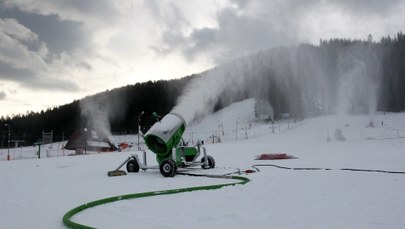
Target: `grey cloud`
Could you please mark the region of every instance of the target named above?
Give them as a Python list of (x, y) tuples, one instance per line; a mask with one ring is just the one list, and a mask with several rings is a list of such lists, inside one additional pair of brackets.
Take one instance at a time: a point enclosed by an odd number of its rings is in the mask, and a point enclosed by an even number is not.
[(84, 34), (81, 23), (72, 21), (62, 20), (57, 15), (41, 15), (22, 11), (14, 7), (6, 7), (2, 2), (0, 4), (0, 79), (15, 82), (24, 87), (36, 90), (50, 90), (75, 91), (79, 90), (79, 86), (72, 80), (61, 78), (60, 73), (56, 74), (53, 66), (65, 58), (67, 62), (64, 62), (64, 68), (78, 68), (88, 70), (92, 69), (91, 65), (86, 61), (84, 56), (82, 61), (69, 58), (69, 54), (78, 49), (85, 50), (90, 44)]
[(0, 30), (9, 36), (20, 41), (33, 41), (37, 40), (37, 35), (27, 28), (19, 23), (18, 21), (13, 18), (5, 18), (1, 20), (0, 21)]
[(385, 1), (377, 0), (333, 0), (334, 4), (338, 6), (343, 8), (343, 9), (355, 14), (363, 13), (364, 14), (372, 14), (376, 15), (385, 16), (389, 14), (392, 10), (398, 7), (398, 5), (403, 3), (403, 1), (401, 0), (383, 0)]
[(78, 49), (82, 49), (90, 45), (88, 38), (86, 38), (82, 23), (68, 20), (61, 20), (56, 14), (46, 15), (42, 15), (23, 11), (15, 7), (6, 7), (4, 4), (0, 3), (0, 10), (1, 14), (0, 18), (12, 18), (16, 20), (34, 33), (38, 35), (38, 40), (42, 42), (30, 43), (30, 49), (34, 44), (37, 48), (43, 41), (51, 53), (59, 53), (63, 52), (70, 53)]
[[(105, 20), (110, 20), (114, 18), (118, 13), (115, 8), (113, 2), (114, 1), (106, 0), (85, 0), (87, 1), (79, 0), (70, 0), (68, 1), (59, 1), (59, 5), (58, 3), (54, 3), (58, 8), (63, 9), (70, 9), (79, 12), (84, 15), (91, 15), (98, 18)], [(56, 2), (53, 0), (49, 3)]]
[(249, 16), (239, 15), (234, 11), (228, 9), (223, 11), (218, 16), (219, 28), (220, 34), (217, 36), (221, 38), (220, 47), (226, 47), (225, 59), (240, 55), (244, 55), (272, 47), (282, 45), (289, 45), (297, 42), (297, 35), (292, 25), (286, 24), (284, 29), (282, 30), (277, 29), (272, 23), (269, 23), (270, 18), (256, 18)]
[[(394, 9), (400, 4), (402, 0), (387, 0), (383, 1), (379, 0), (330, 0), (326, 1), (322, 0), (302, 0), (298, 1), (294, 0), (284, 0), (282, 1), (264, 1), (258, 5), (264, 9), (269, 10), (269, 8), (275, 8), (283, 14), (287, 12), (286, 16), (293, 18), (301, 13), (305, 13), (305, 11), (315, 9), (315, 10), (319, 9), (323, 6), (327, 6), (339, 10), (347, 11), (345, 12), (352, 14), (357, 14), (361, 12), (369, 14), (379, 14), (383, 15), (389, 12)], [(232, 0), (237, 2), (242, 0)], [(241, 4), (245, 6), (249, 4)], [(236, 5), (240, 5), (238, 2)]]
[(244, 8), (248, 5), (249, 1), (247, 0), (231, 0), (231, 2), (232, 2), (239, 8)]
[[(232, 8), (226, 8), (217, 13), (217, 17), (218, 28), (211, 28), (207, 27), (193, 30), (191, 34), (187, 36), (178, 32), (170, 31), (169, 37), (167, 33), (162, 35), (163, 47), (168, 46), (173, 50), (181, 50), (188, 61), (192, 61), (201, 54), (208, 54), (218, 63), (225, 62), (230, 58), (245, 55), (279, 45), (288, 45), (297, 42), (297, 35), (294, 28), (294, 24), (285, 24), (283, 30), (277, 29), (271, 21), (271, 17), (264, 18), (260, 17), (255, 17), (238, 13), (238, 9)], [(170, 49), (165, 49), (165, 51), (170, 51)]]
[(90, 65), (89, 63), (85, 61), (81, 61), (81, 62), (76, 64), (76, 67), (89, 71), (93, 70), (92, 69), (91, 63)]
[(0, 91), (0, 100), (4, 100), (6, 97), (7, 96), (5, 92), (4, 91)]
[(30, 79), (35, 77), (35, 73), (31, 70), (27, 69), (21, 69), (15, 68), (1, 61), (0, 62), (0, 79), (4, 80), (20, 82)]
[[(106, 23), (112, 24), (117, 22), (116, 20), (119, 13), (118, 9), (114, 5), (116, 1), (104, 0), (88, 0), (84, 1), (80, 0), (43, 0), (39, 1), (33, 0), (16, 1), (12, 0), (3, 0), (4, 4), (8, 7), (16, 7), (20, 9), (25, 12), (34, 12), (41, 15), (56, 15), (63, 20), (75, 21), (82, 22), (87, 22), (91, 21), (97, 24), (102, 21), (98, 26), (102, 25)], [(91, 24), (94, 26), (96, 24)]]
[(208, 48), (220, 39), (219, 34), (220, 36), (220, 32), (218, 29), (208, 28), (203, 28), (201, 29), (197, 29), (193, 31), (190, 37), (191, 39), (195, 41), (194, 47), (198, 47), (202, 49), (206, 49)]
[(33, 89), (38, 88), (38, 90), (45, 89), (48, 91), (61, 91), (72, 92), (77, 91), (79, 90), (79, 86), (75, 83), (71, 81), (63, 79), (53, 78), (46, 78), (38, 77), (37, 80), (34, 80), (30, 82), (25, 81), (24, 80), (23, 85), (28, 87), (28, 86)]
[(64, 79), (60, 79), (52, 77), (44, 77), (39, 75), (35, 72), (29, 69), (19, 69), (11, 67), (11, 66), (0, 61), (0, 79), (15, 82), (24, 87), (29, 88), (35, 90), (63, 91), (79, 91), (79, 87), (75, 82)]
[(167, 3), (160, 1), (156, 1), (152, 0), (150, 1), (145, 1), (145, 4), (147, 8), (154, 17), (159, 21), (164, 22), (167, 26), (166, 30), (167, 29), (168, 31), (170, 27), (173, 30), (177, 30), (182, 29), (186, 26), (189, 25), (189, 21), (184, 17), (181, 11), (176, 5), (176, 4), (172, 2), (167, 2)]
[[(307, 34), (312, 32), (306, 28), (311, 25), (303, 24), (301, 19), (315, 17), (318, 15), (309, 15), (325, 9), (334, 9), (338, 12), (343, 12), (354, 20), (360, 16), (366, 16), (371, 18), (378, 17), (382, 18), (390, 13), (404, 2), (399, 0), (379, 1), (381, 0), (334, 0), (330, 1), (316, 0), (307, 0), (297, 1), (293, 0), (273, 1), (259, 1), (231, 0), (232, 6), (223, 8), (216, 13), (217, 27), (193, 28), (191, 34), (186, 34), (182, 32), (183, 24), (179, 26), (174, 26), (172, 22), (162, 21), (169, 30), (161, 35), (162, 44), (154, 46), (154, 50), (157, 50), (164, 54), (177, 51), (181, 52), (187, 60), (194, 61), (197, 56), (206, 55), (218, 63), (225, 61), (229, 58), (233, 58), (277, 46), (284, 45), (293, 45), (298, 43), (301, 39), (312, 38)], [(155, 6), (155, 12), (160, 18), (165, 15), (159, 15), (159, 9)], [(176, 10), (174, 14), (176, 17), (181, 18)]]
[(17, 90), (15, 89), (9, 89), (8, 91), (12, 94), (17, 94)]
[(179, 49), (181, 50), (184, 46), (187, 46), (189, 42), (186, 37), (181, 32), (190, 25), (189, 21), (183, 16), (179, 8), (172, 2), (167, 3), (163, 3), (159, 1), (152, 1), (145, 1), (145, 4), (150, 13), (162, 26), (161, 38), (163, 42), (162, 44), (156, 44), (150, 45), (150, 48), (156, 52), (162, 55), (166, 55)]

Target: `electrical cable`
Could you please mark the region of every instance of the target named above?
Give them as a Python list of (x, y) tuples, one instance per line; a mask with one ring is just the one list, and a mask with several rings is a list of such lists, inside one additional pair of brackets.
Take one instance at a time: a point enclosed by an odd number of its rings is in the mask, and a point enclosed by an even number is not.
[(254, 164), (256, 165), (251, 166), (259, 172), (260, 170), (256, 167), (273, 167), (281, 169), (294, 170), (339, 170), (344, 171), (363, 172), (374, 172), (381, 173), (400, 174), (405, 174), (405, 171), (392, 171), (386, 170), (372, 169), (368, 169), (348, 168), (342, 168), (336, 169), (328, 168), (308, 167), (289, 167), (281, 166), (274, 164)]

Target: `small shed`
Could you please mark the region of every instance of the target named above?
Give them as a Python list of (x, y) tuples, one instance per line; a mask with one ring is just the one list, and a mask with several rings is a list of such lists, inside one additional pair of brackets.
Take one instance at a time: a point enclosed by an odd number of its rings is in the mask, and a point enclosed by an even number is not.
[(79, 129), (81, 130), (76, 130), (72, 135), (68, 141), (65, 146), (65, 149), (70, 150), (74, 150), (79, 153), (85, 152), (87, 151), (106, 152), (115, 151), (119, 149), (113, 144), (111, 142), (107, 137), (102, 137), (98, 135), (96, 131), (87, 131), (83, 129)]

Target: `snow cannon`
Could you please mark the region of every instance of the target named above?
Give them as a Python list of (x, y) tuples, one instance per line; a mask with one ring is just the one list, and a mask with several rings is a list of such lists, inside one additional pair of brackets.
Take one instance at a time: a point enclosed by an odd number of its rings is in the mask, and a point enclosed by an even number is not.
[[(125, 171), (119, 169), (126, 164), (127, 172), (130, 173), (137, 173), (141, 169), (145, 171), (149, 169), (159, 169), (161, 174), (165, 177), (174, 177), (178, 169), (186, 168), (196, 166), (200, 166), (204, 169), (215, 168), (215, 161), (213, 157), (207, 155), (206, 150), (203, 144), (203, 141), (197, 141), (195, 145), (189, 147), (182, 137), (185, 131), (186, 125), (185, 121), (179, 114), (173, 113), (169, 113), (160, 120), (158, 116), (154, 113), (154, 117), (158, 120), (143, 136), (146, 146), (155, 154), (158, 165), (156, 166), (147, 166), (146, 151), (143, 149), (143, 161), (140, 160), (136, 154), (131, 155), (114, 170), (107, 173), (108, 176), (117, 176), (126, 175)], [(198, 159), (200, 155), (202, 155), (201, 159)]]
[(159, 121), (157, 115), (154, 113), (155, 118), (158, 120), (149, 130), (144, 136), (145, 143), (150, 150), (156, 154), (156, 158), (159, 164), (164, 160), (170, 158), (172, 153), (172, 149), (179, 145), (180, 141), (182, 140), (182, 136), (185, 130), (186, 126), (185, 120), (179, 115), (175, 113), (171, 113), (167, 114), (164, 118)]

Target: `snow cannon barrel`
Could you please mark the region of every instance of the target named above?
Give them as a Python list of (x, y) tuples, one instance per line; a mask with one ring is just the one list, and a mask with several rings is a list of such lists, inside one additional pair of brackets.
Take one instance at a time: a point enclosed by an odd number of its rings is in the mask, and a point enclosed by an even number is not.
[(159, 164), (161, 161), (170, 157), (172, 152), (172, 148), (176, 147), (179, 143), (185, 130), (186, 123), (184, 119), (179, 115), (175, 113), (169, 113), (160, 120), (153, 125), (144, 136), (145, 143), (150, 150), (156, 154)]

